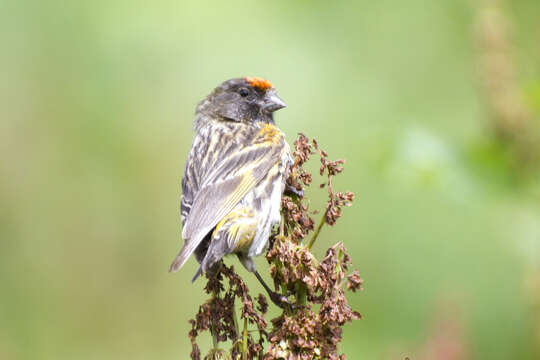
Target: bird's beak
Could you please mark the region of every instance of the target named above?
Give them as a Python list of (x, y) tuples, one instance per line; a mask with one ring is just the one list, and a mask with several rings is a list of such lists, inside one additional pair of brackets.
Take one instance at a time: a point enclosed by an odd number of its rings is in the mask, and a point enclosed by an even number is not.
[(273, 112), (283, 108), (287, 106), (286, 105), (284, 101), (279, 97), (277, 95), (274, 90), (270, 90), (266, 95), (264, 101), (263, 109), (268, 112)]

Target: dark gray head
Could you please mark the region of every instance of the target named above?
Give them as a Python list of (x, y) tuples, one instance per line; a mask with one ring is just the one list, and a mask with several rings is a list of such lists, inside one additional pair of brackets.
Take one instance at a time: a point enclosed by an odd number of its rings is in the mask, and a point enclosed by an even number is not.
[(197, 105), (196, 113), (213, 117), (223, 121), (248, 122), (250, 123), (257, 122), (273, 123), (273, 112), (287, 106), (277, 95), (272, 84), (267, 80), (255, 77), (247, 77), (245, 78), (237, 78), (225, 81), (220, 85), (207, 97)]

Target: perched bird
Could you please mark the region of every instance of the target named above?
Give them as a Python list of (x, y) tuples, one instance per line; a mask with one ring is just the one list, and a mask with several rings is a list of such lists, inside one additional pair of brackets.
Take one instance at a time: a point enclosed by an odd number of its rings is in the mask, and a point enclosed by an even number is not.
[(265, 79), (248, 77), (232, 79), (224, 82), (196, 106), (194, 125), (195, 136), (185, 167), (182, 180), (182, 194), (180, 203), (184, 245), (170, 267), (169, 272), (179, 271), (193, 252), (200, 266), (192, 281), (228, 254), (236, 254), (247, 270), (254, 273), (276, 303), (283, 303), (286, 299), (270, 290), (256, 270), (253, 257), (260, 255), (267, 247), (272, 226), (280, 221), (281, 200), (292, 159), (289, 147), (282, 132), (274, 125), (273, 112), (287, 106), (277, 95), (273, 85)]

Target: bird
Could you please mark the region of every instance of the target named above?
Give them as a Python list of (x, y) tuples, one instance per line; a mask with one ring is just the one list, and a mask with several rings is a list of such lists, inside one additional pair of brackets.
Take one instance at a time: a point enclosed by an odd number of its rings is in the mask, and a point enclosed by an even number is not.
[(267, 249), (272, 227), (280, 222), (281, 197), (285, 190), (289, 169), (293, 162), (290, 148), (286, 141), (284, 133), (275, 125), (274, 112), (285, 107), (285, 103), (277, 94), (272, 82), (258, 77), (242, 77), (224, 81), (197, 105), (193, 124), (194, 136), (182, 177), (182, 194), (180, 200), (183, 246), (169, 268), (170, 273), (179, 271), (193, 253), (200, 265), (192, 281), (208, 271), (226, 255), (235, 254), (246, 269), (254, 274), (269, 294), (272, 301), (282, 307), (288, 302), (286, 297), (272, 291), (266, 284), (257, 270), (253, 258), (260, 255)]

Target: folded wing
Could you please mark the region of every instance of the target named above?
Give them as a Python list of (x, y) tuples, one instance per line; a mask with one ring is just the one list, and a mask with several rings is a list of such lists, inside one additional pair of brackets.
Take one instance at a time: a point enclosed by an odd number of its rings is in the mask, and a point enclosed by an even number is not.
[(247, 193), (257, 185), (280, 159), (280, 155), (284, 145), (283, 138), (281, 141), (263, 142), (251, 145), (235, 151), (228, 151), (215, 168), (209, 170), (202, 180), (199, 191), (195, 194), (191, 208), (185, 219), (182, 235), (185, 241), (184, 246), (171, 265), (169, 271), (176, 271), (181, 268), (200, 243), (207, 233), (213, 229), (220, 220), (230, 212)]

